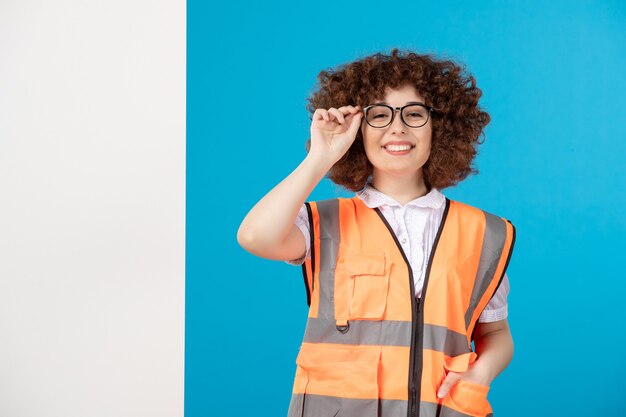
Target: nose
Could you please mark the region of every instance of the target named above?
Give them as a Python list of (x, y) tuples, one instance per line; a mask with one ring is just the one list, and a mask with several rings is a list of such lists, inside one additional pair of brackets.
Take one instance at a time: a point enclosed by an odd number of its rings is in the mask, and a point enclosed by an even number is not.
[(405, 124), (402, 120), (399, 109), (395, 109), (394, 112), (394, 117), (392, 122), (390, 128), (392, 132), (400, 134), (401, 133), (405, 133), (407, 128)]

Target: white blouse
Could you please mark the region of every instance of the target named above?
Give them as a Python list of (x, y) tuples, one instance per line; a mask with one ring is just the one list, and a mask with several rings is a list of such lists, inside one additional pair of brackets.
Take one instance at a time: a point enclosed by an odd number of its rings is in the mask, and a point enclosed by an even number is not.
[[(373, 208), (378, 207), (393, 230), (396, 236), (409, 260), (413, 273), (415, 285), (415, 293), (418, 298), (421, 294), (428, 258), (445, 209), (445, 197), (437, 188), (432, 188), (430, 192), (409, 202), (403, 206), (392, 198), (374, 188), (368, 183), (357, 195), (368, 207)], [(491, 322), (504, 319), (508, 316), (507, 306), (507, 298), (509, 291), (508, 277), (505, 272), (503, 280), (496, 292), (479, 317), (478, 322)], [(306, 244), (306, 254), (302, 258), (285, 262), (294, 265), (302, 265), (310, 256), (310, 236), (308, 216), (304, 203), (296, 218), (295, 223), (304, 236)]]

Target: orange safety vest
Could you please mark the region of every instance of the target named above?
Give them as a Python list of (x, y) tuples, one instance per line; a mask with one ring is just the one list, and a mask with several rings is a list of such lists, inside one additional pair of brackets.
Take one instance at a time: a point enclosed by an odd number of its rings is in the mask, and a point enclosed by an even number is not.
[(447, 198), (443, 217), (432, 248), (425, 275), (421, 298), (415, 298), (414, 280), (409, 262), (390, 226), (378, 208), (370, 209), (357, 196), (306, 203), (311, 230), (311, 255), (302, 266), (309, 310), (304, 338), (297, 356), (295, 379), (288, 413), (288, 417), (434, 417), (493, 416), (487, 397), (488, 386), (460, 380), (443, 400), (435, 396), (448, 371), (464, 372), (477, 357), (471, 346), (476, 321), (500, 284), (509, 262), (515, 239), (515, 229), (510, 221), (465, 204)]

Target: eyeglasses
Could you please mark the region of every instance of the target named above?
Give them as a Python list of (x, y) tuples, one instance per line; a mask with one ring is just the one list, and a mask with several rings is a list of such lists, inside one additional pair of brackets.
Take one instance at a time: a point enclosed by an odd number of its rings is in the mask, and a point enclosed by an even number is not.
[(368, 106), (364, 108), (364, 118), (369, 125), (375, 128), (383, 128), (388, 126), (393, 122), (396, 111), (400, 110), (401, 119), (408, 127), (417, 128), (425, 125), (428, 121), (432, 110), (436, 110), (431, 106), (419, 103), (410, 103), (401, 107), (394, 107), (383, 104), (376, 104)]

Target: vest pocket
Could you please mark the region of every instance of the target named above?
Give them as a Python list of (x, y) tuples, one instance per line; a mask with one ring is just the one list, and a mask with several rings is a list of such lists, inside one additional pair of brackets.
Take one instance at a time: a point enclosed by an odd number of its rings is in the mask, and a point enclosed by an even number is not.
[(338, 260), (335, 276), (335, 319), (358, 319), (381, 320), (386, 310), (390, 275), (390, 263), (386, 260), (385, 253), (350, 253)]
[[(375, 352), (353, 352), (340, 348), (321, 348), (311, 347), (299, 355), (296, 361), (298, 371), (302, 376), (306, 375), (302, 408), (302, 417), (314, 417), (342, 415), (351, 416), (378, 417), (378, 362), (379, 354)], [(335, 356), (342, 356), (347, 355), (354, 356), (355, 360), (349, 361), (337, 361), (329, 362), (327, 358), (334, 355), (329, 350), (338, 350)]]
[[(487, 399), (487, 394), (491, 386), (479, 384), (470, 381), (460, 380), (454, 384), (449, 393), (443, 400), (443, 404), (453, 410), (475, 417), (484, 417), (493, 411)], [(468, 352), (454, 356), (445, 356), (443, 363), (444, 373), (443, 371), (444, 379), (448, 371), (461, 372), (465, 372), (469, 367), (479, 357), (473, 350)], [(441, 414), (442, 417), (452, 414), (449, 410)]]
[(459, 380), (452, 388), (443, 404), (457, 411), (476, 417), (484, 417), (493, 412), (486, 395), (491, 387), (485, 385), (463, 380)]

